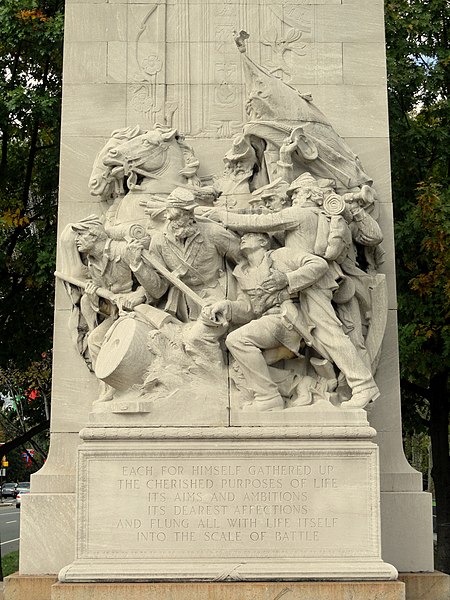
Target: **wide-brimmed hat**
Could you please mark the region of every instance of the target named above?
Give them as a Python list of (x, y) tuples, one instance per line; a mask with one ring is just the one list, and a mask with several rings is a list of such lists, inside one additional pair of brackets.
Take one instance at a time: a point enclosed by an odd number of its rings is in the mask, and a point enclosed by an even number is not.
[(256, 161), (256, 156), (255, 152), (251, 146), (242, 135), (240, 135), (233, 139), (232, 148), (225, 154), (224, 161), (240, 161), (246, 159), (252, 159)]
[(80, 221), (76, 223), (70, 224), (71, 229), (75, 232), (87, 231), (94, 227), (103, 227), (103, 223), (97, 215), (93, 214), (80, 220)]

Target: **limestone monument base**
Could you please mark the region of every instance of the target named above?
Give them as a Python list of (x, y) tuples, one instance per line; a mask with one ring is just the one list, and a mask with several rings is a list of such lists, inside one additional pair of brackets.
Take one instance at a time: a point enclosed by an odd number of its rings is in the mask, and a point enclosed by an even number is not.
[(140, 583), (128, 584), (112, 583), (82, 584), (55, 584), (52, 588), (51, 600), (121, 600), (125, 598), (129, 600), (254, 600), (324, 600), (345, 600), (350, 597), (354, 600), (405, 600), (404, 584), (400, 582), (316, 582), (294, 582), (212, 583)]
[(220, 581), (325, 579), (330, 580), (388, 580), (397, 578), (397, 569), (381, 560), (379, 493), (378, 450), (371, 439), (375, 432), (368, 426), (364, 411), (356, 410), (349, 415), (350, 426), (305, 427), (211, 428), (195, 428), (89, 427), (80, 432), (84, 441), (78, 453), (77, 530), (76, 560), (60, 571), (60, 581), (69, 582), (192, 580)]
[(141, 599), (176, 600), (176, 594), (185, 600), (192, 596), (199, 600), (233, 599), (237, 596), (241, 600), (248, 596), (260, 600), (279, 598), (290, 593), (286, 600), (306, 597), (310, 600), (347, 597), (362, 599), (375, 597), (390, 600), (390, 598), (410, 600), (448, 600), (450, 593), (450, 577), (443, 573), (400, 573), (398, 582), (272, 582), (184, 583), (69, 583), (64, 584), (56, 583), (56, 576), (21, 576), (17, 573), (5, 578), (4, 585), (4, 596), (0, 596), (1, 600), (22, 600), (27, 597), (36, 600), (121, 600), (126, 590), (126, 597), (130, 600)]
[(399, 580), (405, 584), (405, 592), (406, 600), (448, 600), (450, 597), (450, 575), (437, 571), (430, 573), (399, 573)]

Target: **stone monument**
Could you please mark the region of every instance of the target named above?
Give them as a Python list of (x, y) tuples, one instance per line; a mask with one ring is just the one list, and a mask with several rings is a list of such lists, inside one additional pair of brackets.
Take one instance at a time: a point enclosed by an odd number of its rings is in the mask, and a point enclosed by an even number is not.
[[(408, 465), (402, 453), (398, 387), (392, 221), (390, 200), (382, 0), (314, 0), (297, 2), (239, 0), (70, 2), (66, 6), (65, 66), (51, 453), (45, 467), (32, 478), (32, 494), (23, 500), (21, 575), (60, 574), (51, 598), (66, 598), (71, 584), (198, 580), (216, 582), (328, 580), (370, 582), (396, 580), (398, 571), (433, 571), (430, 496), (421, 492), (421, 476)], [(387, 598), (403, 598), (399, 584), (392, 583)]]

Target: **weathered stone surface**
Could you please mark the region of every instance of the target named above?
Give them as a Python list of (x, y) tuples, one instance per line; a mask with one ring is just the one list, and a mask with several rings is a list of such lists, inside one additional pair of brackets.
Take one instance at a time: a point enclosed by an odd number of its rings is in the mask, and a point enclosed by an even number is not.
[[(75, 2), (67, 1), (59, 244), (76, 260), (69, 297), (63, 297), (63, 285), (58, 283), (51, 453), (43, 471), (33, 477), (31, 497), (71, 492), (75, 486), (75, 439), (88, 420), (106, 435), (127, 429), (131, 444), (158, 425), (160, 439), (170, 438), (169, 428), (176, 426), (195, 437), (193, 426), (229, 427), (238, 440), (247, 431), (271, 427), (286, 430), (280, 438), (290, 439), (289, 428), (324, 445), (326, 437), (348, 441), (349, 447), (374, 434), (358, 413), (379, 393), (372, 377), (378, 367), (376, 380), (382, 394), (368, 414), (378, 431), (381, 458), (384, 513), (390, 509), (397, 528), (383, 527), (383, 558), (411, 569), (431, 568), (430, 525), (420, 514), (427, 500), (421, 491), (420, 475), (408, 466), (402, 453), (395, 326), (395, 281), (390, 198), (382, 0), (287, 2), (203, 0), (149, 4), (135, 0)], [(249, 209), (250, 193), (282, 175), (290, 182), (310, 170), (316, 192), (324, 202), (328, 193), (317, 192), (319, 178), (335, 178), (333, 203), (347, 205), (347, 221), (356, 230), (358, 219), (373, 220), (371, 235), (360, 237), (360, 249), (369, 257), (369, 245), (378, 249), (377, 221), (384, 235), (385, 263), (372, 265), (371, 300), (360, 325), (354, 313), (350, 320), (364, 341), (353, 339), (357, 352), (335, 328), (342, 361), (332, 347), (331, 334), (322, 348), (313, 337), (308, 348), (301, 340), (306, 333), (294, 334), (279, 315), (269, 329), (283, 349), (283, 361), (273, 370), (274, 340), (248, 339), (236, 315), (238, 276), (231, 274), (236, 262), (248, 274), (259, 276), (253, 288), (241, 290), (246, 303), (264, 282), (263, 267), (269, 256), (266, 247), (258, 267), (232, 254), (230, 237), (226, 265), (201, 267), (195, 276), (161, 251), (162, 267), (174, 272), (207, 303), (217, 302), (205, 318), (220, 321), (214, 335), (186, 327), (187, 315), (195, 319), (193, 308), (171, 310), (184, 326), (167, 321), (162, 302), (155, 313), (155, 284), (137, 276), (143, 255), (138, 241), (147, 227), (154, 195), (171, 196), (172, 208), (194, 217), (196, 233), (213, 242), (209, 249), (215, 261), (224, 256), (216, 234), (206, 235), (199, 224), (220, 217), (183, 210), (190, 204), (211, 205), (212, 198), (189, 198), (185, 188), (205, 195), (213, 183), (221, 189), (223, 205)], [(102, 289), (103, 318), (86, 310), (89, 293), (80, 292), (94, 272), (92, 264), (107, 260), (106, 268), (116, 269), (117, 279), (100, 276), (94, 284)], [(280, 91), (273, 94), (263, 109), (249, 94), (253, 85), (241, 70), (241, 58), (255, 76), (260, 65), (271, 73), (264, 81)], [(409, 517), (422, 522), (423, 551), (411, 542), (406, 553), (397, 543), (411, 522), (402, 516), (400, 497), (408, 490)], [(315, 119), (299, 117), (299, 102), (307, 112), (317, 106), (332, 124), (319, 134), (319, 148), (298, 126)], [(54, 572), (59, 566), (45, 552), (38, 566), (30, 556), (37, 552), (30, 537), (23, 548), (23, 568)], [(105, 223), (106, 241), (100, 250), (81, 248), (81, 238), (91, 235), (99, 221)], [(334, 305), (322, 295), (323, 314), (308, 310), (313, 332), (334, 315)], [(73, 552), (74, 531), (68, 526), (66, 538), (54, 536), (57, 560)], [(116, 365), (119, 347), (143, 322), (152, 325), (138, 344), (129, 343)], [(247, 53), (253, 64), (238, 52), (232, 39), (232, 29), (248, 31)], [(155, 143), (172, 157), (168, 164), (156, 163), (164, 153), (142, 153), (143, 143)], [(309, 252), (316, 285), (322, 264), (315, 249), (301, 248)], [(362, 394), (358, 390), (367, 343), (370, 359)], [(228, 372), (224, 367), (224, 339), (236, 361)], [(275, 249), (275, 267), (281, 274), (270, 285), (281, 285), (284, 272)], [(158, 228), (171, 232), (163, 213), (151, 239), (158, 239)], [(67, 256), (60, 250), (57, 269), (67, 274)], [(199, 340), (209, 349), (200, 361), (202, 375), (199, 379)], [(202, 279), (217, 274), (207, 285), (194, 283), (199, 271)], [(177, 133), (186, 134), (187, 146), (173, 159), (183, 140)], [(378, 358), (377, 353), (386, 322), (388, 332)], [(87, 367), (96, 368), (97, 354), (103, 352), (96, 377)], [(240, 327), (231, 334), (221, 317)], [(286, 242), (290, 261), (299, 249)], [(366, 498), (371, 507), (378, 503), (378, 492)], [(274, 131), (262, 130), (260, 120), (271, 122)], [(236, 135), (244, 133), (254, 146), (253, 150)], [(287, 83), (306, 95), (294, 98)], [(333, 362), (343, 373), (338, 387)], [(301, 196), (302, 178), (291, 196)], [(370, 197), (369, 206), (356, 207), (364, 197)], [(157, 136), (154, 123), (166, 123)], [(356, 409), (340, 403), (351, 398)], [(377, 553), (378, 576), (384, 568)], [(260, 378), (266, 360), (271, 369)], [(379, 532), (367, 544), (379, 544)], [(120, 146), (111, 154), (105, 144)], [(315, 105), (304, 98), (312, 91)], [(61, 514), (56, 520), (56, 530), (64, 521)], [(127, 245), (126, 261), (119, 244)], [(263, 360), (254, 353), (267, 350)], [(257, 121), (253, 132), (246, 122)], [(337, 312), (345, 320), (345, 306)], [(150, 349), (159, 357), (147, 358)]]
[(121, 600), (125, 597), (130, 600), (272, 600), (283, 597), (287, 600), (344, 600), (350, 597), (356, 600), (371, 600), (375, 597), (380, 600), (405, 600), (403, 584), (398, 582), (337, 582), (333, 583), (317, 582), (291, 582), (277, 583), (201, 583), (178, 583), (172, 584), (162, 583), (106, 584), (57, 584), (53, 586), (51, 600)]
[[(363, 10), (362, 3), (344, 3), (340, 6), (320, 6), (316, 8), (317, 36), (318, 41), (364, 42), (381, 42), (384, 38), (384, 33), (383, 10), (382, 3), (372, 2), (366, 2)], [(342, 26), (336, 27), (338, 21)], [(362, 10), (365, 16), (362, 19)]]
[[(388, 561), (401, 551), (403, 557), (396, 559), (399, 569), (404, 571), (407, 565), (412, 565), (414, 569), (433, 572), (433, 562), (430, 557), (433, 548), (432, 519), (431, 494), (424, 492), (420, 493), (414, 492), (393, 493), (382, 492), (382, 536), (389, 540), (385, 547), (384, 559)], [(417, 581), (416, 593), (417, 597), (421, 597), (418, 592), (423, 589), (424, 599), (428, 581), (426, 577)], [(437, 579), (430, 587), (436, 583), (438, 590), (444, 581)], [(422, 515), (420, 519), (417, 518), (418, 514)], [(417, 505), (421, 507), (420, 514)], [(448, 587), (448, 578), (445, 583)]]
[(385, 49), (384, 44), (378, 42), (367, 45), (363, 42), (356, 43), (351, 42), (343, 44), (343, 79), (345, 84), (358, 85), (379, 85), (386, 80), (386, 70)]
[(406, 600), (447, 600), (450, 596), (450, 575), (437, 571), (430, 573), (399, 573), (399, 580), (405, 584), (405, 588)]
[(126, 4), (96, 3), (90, 3), (69, 2), (67, 8), (65, 17), (66, 21), (66, 37), (67, 41), (79, 41), (84, 42), (97, 41), (126, 40), (126, 15), (127, 11)]
[(108, 48), (106, 42), (98, 41), (86, 42), (88, 41), (78, 41), (73, 43), (67, 42), (65, 46), (66, 62), (67, 66), (66, 73), (68, 80), (74, 83), (90, 83), (95, 84), (102, 83), (106, 83), (106, 70), (107, 52)]
[[(124, 84), (111, 83), (106, 85), (94, 84), (71, 84), (67, 83), (64, 87), (63, 114), (63, 131), (66, 136), (80, 136), (87, 137), (104, 135), (105, 131), (111, 130), (125, 125), (126, 89)], [(108, 110), (103, 109), (107, 104)]]
[(23, 600), (27, 599), (40, 600), (51, 600), (51, 587), (56, 581), (56, 577), (51, 575), (29, 576), (21, 575), (15, 573), (5, 578), (4, 583), (4, 588), (3, 595), (5, 600)]
[[(78, 427), (82, 427), (85, 421), (85, 411), (89, 410), (92, 402), (98, 393), (98, 384), (93, 375), (89, 372), (75, 348), (68, 346), (64, 343), (70, 311), (58, 310), (55, 315), (56, 331), (54, 346), (59, 355), (59, 360), (54, 364), (55, 375), (61, 383), (61, 393), (58, 398), (59, 400), (53, 408), (52, 420), (55, 432), (69, 432), (74, 431), (73, 423), (78, 423)], [(77, 398), (77, 403), (72, 402), (75, 394)], [(72, 461), (71, 470), (75, 467)], [(70, 364), (70, 370), (66, 367)]]
[[(24, 575), (39, 575), (57, 572), (61, 564), (71, 561), (74, 553), (74, 546), (67, 542), (74, 541), (75, 517), (75, 506), (73, 494), (60, 494), (55, 495), (51, 494), (32, 494), (24, 498), (21, 510), (26, 505), (26, 510), (21, 514), (20, 573)], [(39, 581), (44, 588), (50, 579), (36, 578), (37, 584), (36, 596), (30, 593), (20, 596), (24, 598), (39, 598)], [(35, 551), (37, 540), (39, 540), (39, 552)]]

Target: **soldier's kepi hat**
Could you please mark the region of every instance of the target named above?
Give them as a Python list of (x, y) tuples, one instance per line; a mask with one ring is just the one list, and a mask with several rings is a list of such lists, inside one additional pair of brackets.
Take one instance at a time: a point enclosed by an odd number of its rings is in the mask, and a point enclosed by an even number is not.
[(275, 195), (286, 196), (286, 194), (289, 184), (280, 177), (279, 177), (270, 183), (263, 186), (252, 192), (252, 196), (248, 203), (252, 204), (255, 203)]
[(93, 214), (82, 219), (78, 222), (70, 225), (71, 229), (75, 232), (79, 232), (86, 231), (90, 229), (99, 227), (103, 228), (103, 223), (97, 215)]
[(188, 211), (194, 210), (198, 205), (195, 200), (196, 200), (195, 194), (186, 188), (176, 187), (170, 194), (167, 198), (166, 203), (167, 208), (176, 208)]
[(305, 172), (294, 180), (290, 185), (286, 193), (290, 198), (295, 191), (300, 188), (312, 188), (321, 189), (317, 181), (309, 172)]

